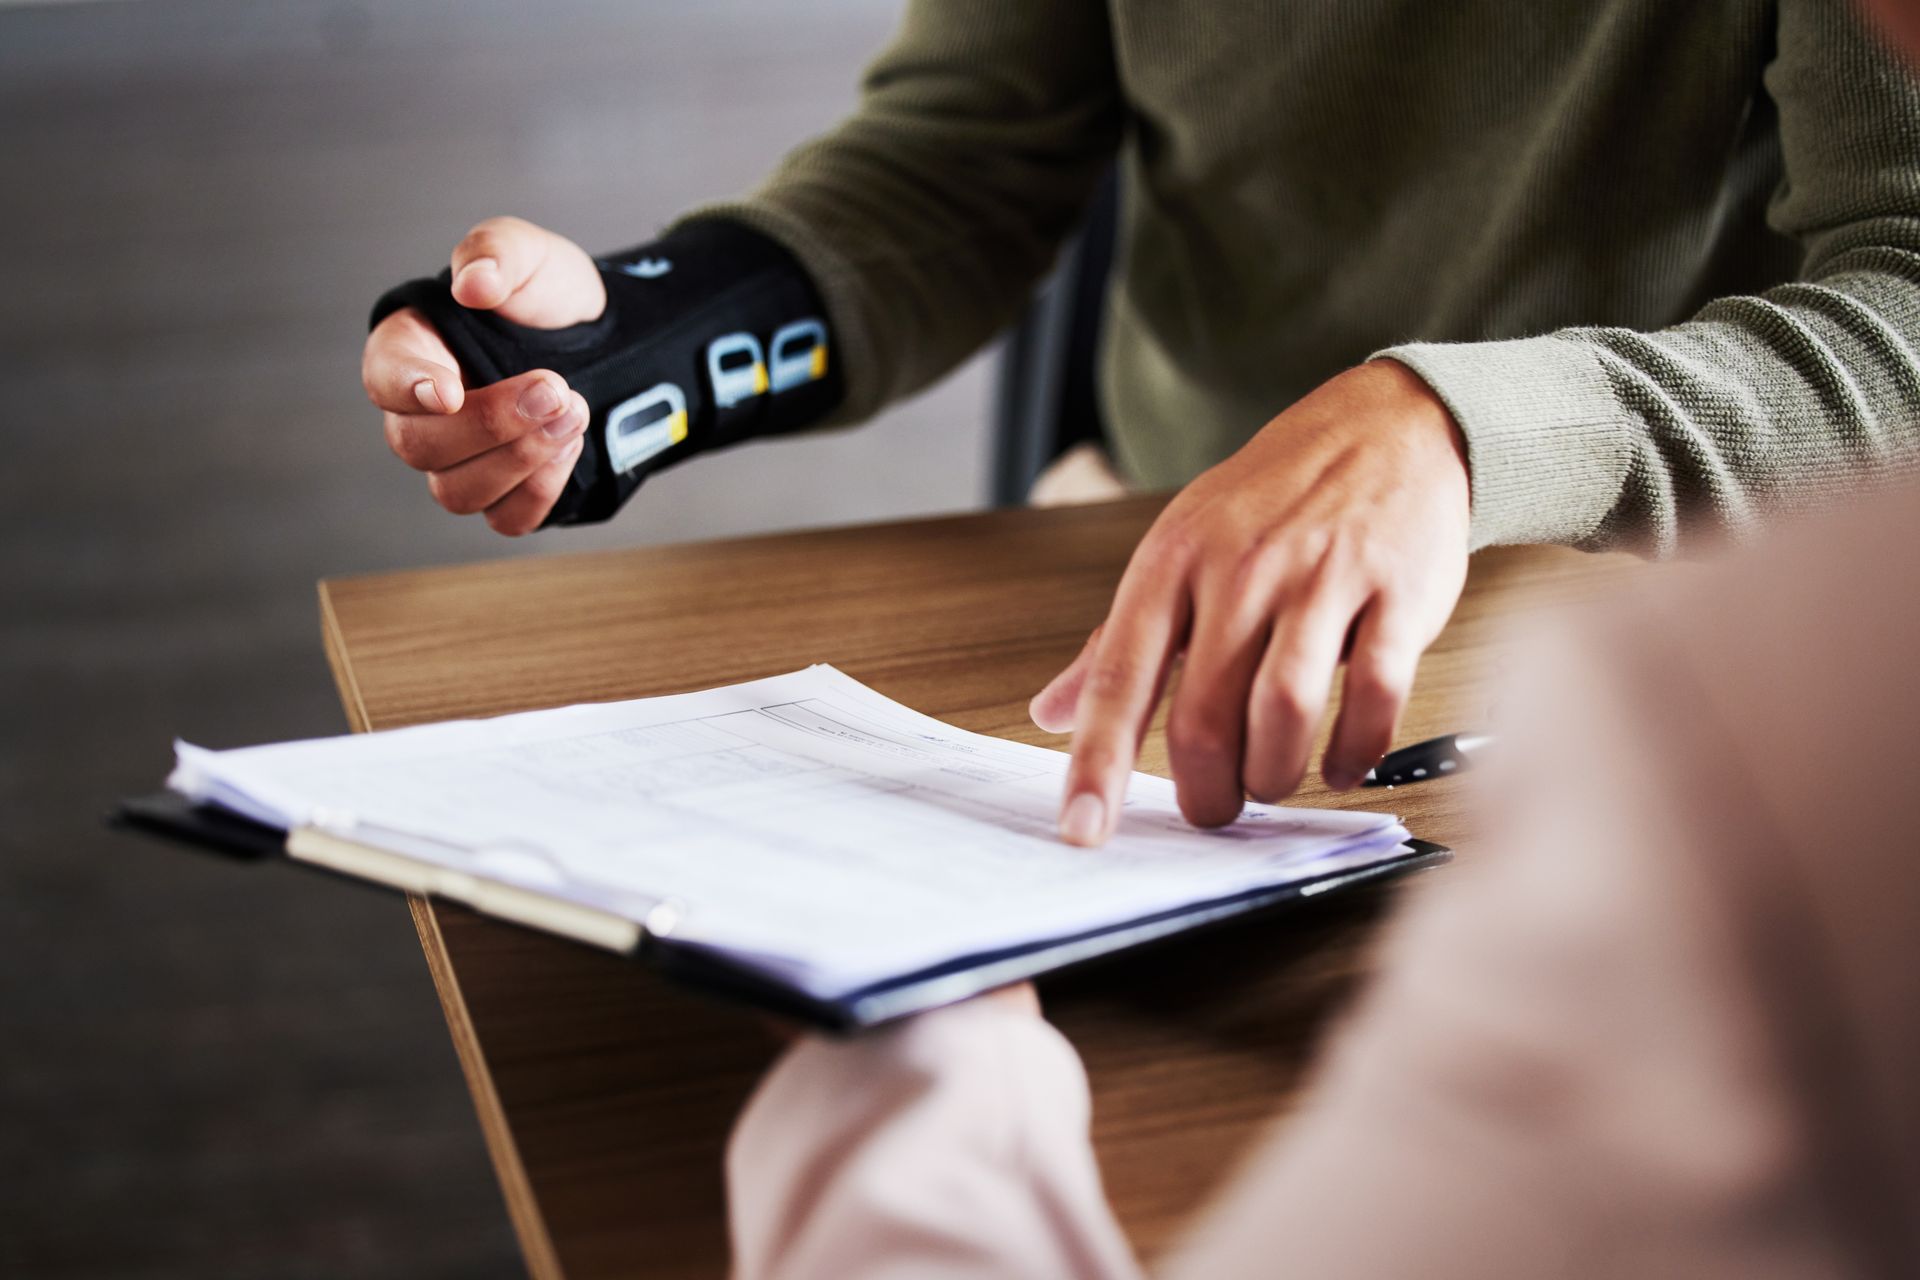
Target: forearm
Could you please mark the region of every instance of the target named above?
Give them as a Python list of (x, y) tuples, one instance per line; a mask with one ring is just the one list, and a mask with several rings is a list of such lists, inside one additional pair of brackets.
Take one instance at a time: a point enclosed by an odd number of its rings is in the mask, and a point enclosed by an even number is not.
[(1799, 240), (1806, 253), (1798, 280), (1752, 296), (1719, 299), (1682, 324), (1654, 332), (1582, 327), (1510, 342), (1408, 345), (1383, 352), (1419, 372), (1450, 406), (1466, 437), (1474, 476), (1474, 543), (1549, 542), (1671, 553), (1697, 538), (1744, 534), (1778, 511), (1815, 505), (1855, 490), (1862, 478), (1910, 469), (1920, 441), (1920, 203), (1920, 86), (1841, 4), (1789, 0), (1781, 6), (1778, 56), (1765, 77), (1778, 109), (1787, 180), (1768, 213), (1774, 230)]
[(1844, 255), (1834, 270), (1754, 296), (1718, 300), (1689, 323), (1653, 333), (1591, 328), (1505, 343), (1409, 346), (1383, 352), (1423, 376), (1453, 411), (1467, 441), (1473, 485), (1475, 545), (1538, 542), (1672, 554), (1699, 538), (1747, 535), (1781, 512), (1817, 506), (1854, 492), (1863, 481), (1912, 469), (1920, 441), (1920, 290), (1920, 224), (1898, 229), (1910, 245), (1882, 244)]
[(1005, 0), (959, 5), (920, 0), (910, 5), (894, 42), (867, 71), (860, 109), (837, 129), (794, 152), (760, 189), (744, 200), (697, 210), (694, 216), (718, 213), (763, 231), (795, 253), (822, 291), (844, 350), (849, 392), (837, 420), (854, 421), (930, 383), (973, 353), (1017, 315), (1114, 159), (1123, 119), (1105, 10), (1096, 0)]
[[(957, 365), (1017, 313), (1112, 158), (1121, 121), (1104, 8), (1095, 0), (999, 0), (956, 7), (923, 0), (909, 12), (897, 41), (869, 72), (862, 108), (835, 132), (796, 153), (752, 199), (693, 211), (658, 240), (595, 264), (573, 243), (513, 219), (489, 219), (461, 242), (473, 268), (492, 261), (474, 238), (514, 248), (511, 278), (500, 297), (483, 288), (456, 300), (451, 273), (406, 283), (380, 299), (363, 374), (397, 454), (429, 475), (438, 502), (461, 515), (481, 511), (503, 533), (607, 519), (651, 473), (751, 437), (861, 419)], [(500, 407), (535, 381), (556, 396), (553, 423)], [(563, 459), (528, 430), (568, 431)], [(562, 301), (556, 311), (521, 304), (521, 287)], [(566, 271), (545, 267), (557, 243)]]
[(798, 430), (824, 420), (841, 401), (842, 385), (832, 333), (816, 289), (793, 255), (759, 232), (716, 218), (681, 228), (661, 239), (597, 261), (606, 301), (598, 318), (559, 329), (536, 328), (463, 306), (453, 296), (450, 272), (405, 283), (382, 296), (372, 314), (374, 326), (402, 307), (418, 309), (446, 343), (471, 383), (490, 384), (537, 369), (553, 370), (587, 401), (590, 423), (582, 452), (546, 522), (576, 524), (608, 519), (650, 475), (687, 459), (755, 437)]
[(1089, 1104), (1085, 1078), (1070, 1046), (1039, 1017), (986, 999), (950, 1008), (847, 1041), (804, 1040), (786, 1055), (757, 1091), (737, 1126), (728, 1153), (727, 1169), (736, 1280), (844, 1280), (893, 1275), (960, 1277), (1123, 1277), (1138, 1271), (1104, 1201), (1087, 1134)]

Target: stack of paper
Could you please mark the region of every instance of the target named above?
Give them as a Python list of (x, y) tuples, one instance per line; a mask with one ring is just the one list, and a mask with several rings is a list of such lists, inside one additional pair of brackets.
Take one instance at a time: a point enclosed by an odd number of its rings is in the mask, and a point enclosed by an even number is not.
[(699, 693), (220, 752), (179, 744), (174, 790), (290, 831), (307, 830), (477, 884), (539, 895), (607, 919), (666, 929), (669, 902), (673, 942), (714, 951), (817, 997), (832, 998), (898, 975), (1386, 859), (1407, 835), (1393, 816), (1251, 805), (1231, 828), (1200, 832), (1179, 817), (1171, 782), (1136, 773), (1115, 837), (1101, 849), (1065, 846), (1054, 833), (1067, 756), (958, 730), (898, 705), (826, 665), (792, 674)]

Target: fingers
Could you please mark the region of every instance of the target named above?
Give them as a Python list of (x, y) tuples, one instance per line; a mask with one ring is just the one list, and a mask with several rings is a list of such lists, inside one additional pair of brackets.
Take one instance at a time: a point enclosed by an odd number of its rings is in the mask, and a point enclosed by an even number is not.
[(525, 440), (535, 451), (543, 443), (547, 446), (541, 460), (551, 455), (553, 447), (574, 437), (586, 424), (585, 401), (552, 371), (534, 371), (473, 391), (460, 412), (443, 415), (389, 413), (384, 422), (389, 446), (400, 459), (417, 470), (441, 472), (503, 446)]
[(414, 308), (404, 308), (385, 318), (371, 333), (363, 350), (363, 384), (374, 406), (395, 414), (438, 414), (458, 412), (464, 402), (464, 389), (454, 357), (438, 334)]
[(1114, 827), (1143, 734), (1188, 621), (1184, 576), (1168, 572), (1151, 553), (1134, 557), (1082, 679), (1076, 717), (1076, 732), (1060, 820), (1060, 834), (1069, 843), (1091, 847), (1105, 842)]
[[(566, 392), (562, 398), (567, 407), (550, 423), (558, 430), (550, 435), (545, 429), (533, 430), (444, 468), (429, 469), (429, 486), (436, 502), (453, 514), (470, 514), (488, 510), (564, 451), (575, 453), (588, 421), (587, 402), (576, 393)], [(457, 419), (435, 420), (436, 426), (451, 426)]]
[(496, 311), (508, 321), (540, 328), (559, 328), (597, 318), (605, 308), (605, 286), (591, 257), (571, 241), (519, 218), (491, 218), (475, 226), (454, 250), (451, 259), (453, 296), (462, 306)]
[(1185, 668), (1168, 717), (1166, 738), (1181, 811), (1197, 827), (1225, 826), (1240, 814), (1245, 794), (1275, 804), (1296, 791), (1305, 774), (1347, 639), (1352, 636), (1340, 715), (1324, 763), (1326, 782), (1337, 791), (1355, 787), (1388, 749), (1427, 639), (1414, 614), (1329, 559), (1316, 566), (1275, 576), (1292, 583), (1276, 588), (1237, 579), (1188, 589), (1181, 576), (1129, 571), (1107, 622), (1029, 705), (1036, 724), (1052, 732), (1077, 731), (1059, 828), (1068, 843), (1098, 846), (1113, 830), (1140, 742), (1175, 655), (1185, 646)]
[(1072, 662), (1057, 675), (1029, 702), (1029, 713), (1036, 726), (1049, 733), (1066, 733), (1073, 729), (1078, 702), (1088, 668), (1095, 652), (1102, 628), (1096, 627)]
[(486, 510), (486, 521), (493, 530), (507, 536), (518, 537), (538, 528), (557, 500), (584, 446), (584, 437), (576, 437), (571, 444), (564, 446), (562, 452), (532, 474)]
[(1422, 645), (1401, 620), (1399, 611), (1385, 599), (1376, 598), (1360, 616), (1346, 673), (1341, 710), (1322, 766), (1327, 785), (1340, 792), (1353, 788), (1381, 760), (1391, 743), (1394, 731), (1411, 689)]
[(1212, 827), (1231, 823), (1243, 809), (1242, 759), (1247, 725), (1249, 690), (1267, 638), (1268, 622), (1258, 597), (1234, 581), (1200, 592), (1181, 679), (1167, 721), (1167, 747), (1181, 811), (1195, 826)]
[(1353, 603), (1324, 592), (1299, 594), (1297, 603), (1278, 610), (1266, 649), (1247, 693), (1247, 730), (1241, 777), (1247, 793), (1264, 803), (1276, 803), (1293, 793), (1304, 776), (1315, 734), (1324, 713), (1330, 687), (1353, 616)]
[[(383, 411), (388, 446), (407, 464), (428, 473), (430, 490), (438, 504), (458, 515), (484, 511), (491, 527), (514, 536), (538, 527), (552, 508), (583, 448), (589, 414), (586, 402), (552, 371), (532, 371), (468, 393), (446, 342), (416, 310), (407, 307), (385, 318), (370, 336), (363, 353), (362, 379), (371, 401)], [(453, 295), (463, 306), (495, 310), (507, 321), (556, 329), (596, 318), (605, 310), (606, 294), (596, 263), (574, 243), (522, 220), (498, 217), (475, 226), (452, 254)]]

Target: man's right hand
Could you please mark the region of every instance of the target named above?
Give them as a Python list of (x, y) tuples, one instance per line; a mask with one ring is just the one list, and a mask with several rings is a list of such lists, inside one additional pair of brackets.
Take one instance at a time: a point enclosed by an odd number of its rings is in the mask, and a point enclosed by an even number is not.
[[(397, 457), (426, 475), (433, 499), (455, 515), (483, 512), (490, 528), (512, 537), (537, 529), (555, 503), (583, 447), (589, 412), (586, 401), (555, 371), (535, 370), (484, 387), (466, 388), (447, 344), (416, 309), (404, 308), (387, 317), (370, 334), (363, 353), (363, 382), (371, 402), (383, 412), (386, 438)], [(476, 225), (454, 250), (451, 261), (453, 299), (468, 308), (494, 311), (508, 321), (537, 328), (560, 328), (598, 318), (606, 307), (606, 290), (594, 260), (574, 242), (517, 218), (494, 218)]]

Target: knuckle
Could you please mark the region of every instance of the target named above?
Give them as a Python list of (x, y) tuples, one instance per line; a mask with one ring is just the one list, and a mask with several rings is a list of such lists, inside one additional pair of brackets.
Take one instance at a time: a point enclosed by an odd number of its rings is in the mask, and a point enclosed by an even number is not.
[(528, 531), (524, 517), (506, 506), (487, 511), (484, 517), (486, 522), (493, 531), (506, 537), (518, 537)]
[(529, 471), (542, 465), (549, 459), (549, 447), (545, 438), (537, 433), (528, 433), (517, 437), (504, 446), (506, 458), (520, 471)]
[(1204, 540), (1198, 530), (1187, 520), (1174, 520), (1153, 529), (1137, 550), (1135, 560), (1144, 571), (1157, 574), (1176, 571), (1191, 563), (1201, 555)]
[(387, 441), (390, 448), (401, 461), (416, 469), (424, 469), (430, 457), (430, 448), (424, 425), (404, 415), (388, 414), (385, 420)]
[(1377, 587), (1396, 586), (1407, 571), (1407, 557), (1378, 538), (1367, 538), (1352, 549), (1351, 560), (1355, 573), (1365, 581)]
[(527, 480), (522, 487), (539, 513), (544, 513), (558, 496), (567, 478), (567, 473), (559, 468), (545, 467)]
[(1167, 730), (1168, 747), (1171, 753), (1183, 759), (1212, 763), (1236, 757), (1238, 753), (1237, 736), (1230, 725), (1217, 715), (1205, 713), (1176, 713), (1169, 720)]
[(1357, 656), (1349, 665), (1347, 680), (1349, 698), (1392, 706), (1396, 706), (1405, 701), (1412, 681), (1403, 663), (1386, 661), (1375, 655)]
[(1098, 701), (1107, 701), (1121, 699), (1131, 693), (1134, 684), (1133, 673), (1130, 665), (1110, 659), (1103, 660), (1096, 657), (1087, 671), (1082, 693)]
[(485, 438), (496, 444), (503, 444), (519, 440), (524, 436), (529, 425), (520, 415), (517, 408), (516, 393), (519, 388), (499, 386), (485, 400), (479, 416), (479, 424)]
[(1282, 731), (1291, 732), (1304, 728), (1315, 716), (1317, 704), (1313, 694), (1307, 687), (1295, 681), (1275, 678), (1265, 678), (1256, 682), (1254, 700), (1263, 712), (1272, 719)]
[(503, 219), (489, 218), (473, 225), (459, 242), (456, 253), (467, 256), (481, 256), (490, 251), (496, 244), (501, 232), (500, 225)]
[(415, 428), (403, 417), (387, 412), (383, 417), (383, 434), (390, 450), (402, 461), (412, 465), (417, 446)]
[(1224, 594), (1230, 599), (1246, 599), (1273, 577), (1273, 570), (1283, 554), (1272, 536), (1262, 535), (1232, 553), (1222, 575)]
[(428, 477), (430, 491), (438, 504), (451, 513), (461, 515), (472, 514), (476, 509), (468, 486), (450, 477), (445, 472), (429, 472)]
[(1102, 739), (1077, 744), (1073, 760), (1073, 773), (1078, 779), (1089, 780), (1103, 779), (1131, 765), (1131, 761), (1124, 756), (1117, 743)]
[(472, 227), (460, 243), (460, 251), (468, 257), (497, 256), (532, 229), (532, 225), (522, 219), (511, 216), (494, 216), (483, 220)]
[(1298, 560), (1300, 566), (1298, 581), (1308, 594), (1317, 595), (1333, 585), (1350, 579), (1354, 571), (1351, 544), (1337, 531), (1315, 533)]

